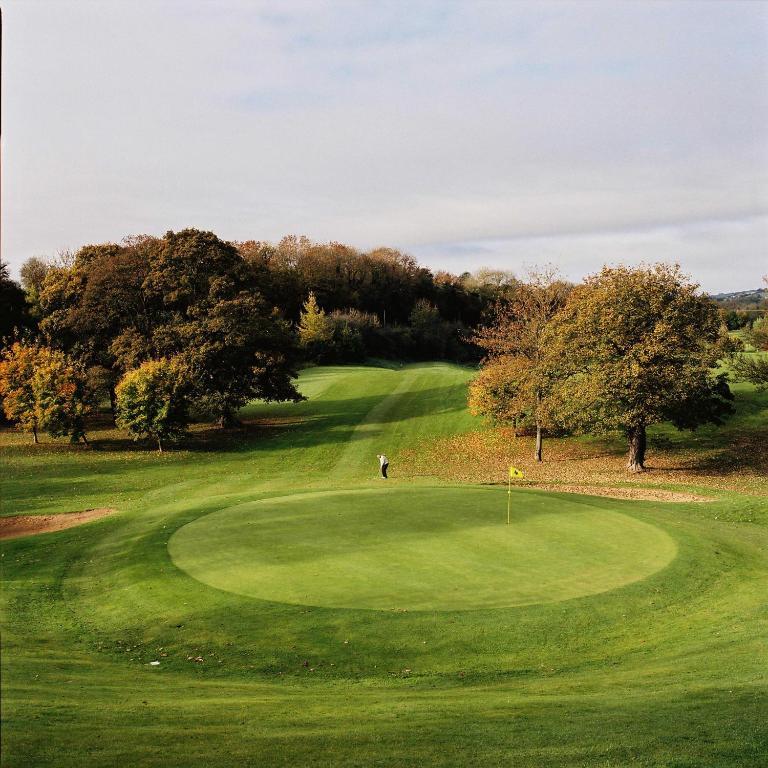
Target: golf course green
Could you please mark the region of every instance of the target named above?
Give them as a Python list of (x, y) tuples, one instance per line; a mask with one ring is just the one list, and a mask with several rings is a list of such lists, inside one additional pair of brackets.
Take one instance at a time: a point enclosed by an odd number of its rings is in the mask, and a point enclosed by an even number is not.
[(291, 604), (378, 610), (465, 610), (553, 602), (611, 590), (646, 577), (667, 565), (677, 552), (674, 541), (660, 529), (620, 513), (561, 500), (554, 502), (548, 494), (516, 495), (514, 522), (506, 524), (506, 493), (497, 489), (427, 488), (328, 492), (289, 496), (240, 505), (207, 515), (179, 529), (168, 544), (174, 563), (199, 581), (236, 594)]
[[(481, 428), (465, 409), (468, 368), (442, 363), (408, 365), (317, 367), (303, 371), (298, 384), (307, 401), (281, 404), (252, 403), (242, 414), (250, 429), (225, 435), (203, 428), (179, 448), (161, 454), (132, 443), (110, 426), (90, 433), (92, 448), (73, 448), (64, 440), (32, 445), (27, 436), (2, 432), (2, 515), (47, 514), (110, 506), (119, 513), (79, 527), (0, 542), (2, 631), (2, 765), (66, 768), (229, 766), (496, 766), (572, 768), (741, 768), (765, 765), (768, 748), (768, 502), (759, 496), (679, 485), (678, 490), (705, 493), (712, 502), (670, 504), (512, 488), (510, 525), (506, 525), (507, 486), (446, 482), (405, 472), (408, 453), (433, 440)], [(767, 423), (768, 397), (740, 384), (735, 423)], [(389, 481), (379, 479), (376, 453), (391, 458)]]

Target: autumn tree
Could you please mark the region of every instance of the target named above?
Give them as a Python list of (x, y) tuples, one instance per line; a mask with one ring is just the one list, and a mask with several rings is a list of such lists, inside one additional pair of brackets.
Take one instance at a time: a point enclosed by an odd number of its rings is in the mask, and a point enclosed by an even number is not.
[(53, 437), (70, 436), (73, 442), (81, 439), (86, 442), (84, 422), (89, 406), (86, 376), (82, 369), (62, 352), (45, 347), (16, 342), (6, 352), (0, 365), (0, 393), (3, 399), (3, 408), (7, 417), (21, 426), (24, 430), (33, 433), (33, 442), (38, 443), (38, 431), (46, 431)]
[(526, 379), (531, 369), (530, 363), (523, 358), (508, 356), (498, 356), (485, 361), (477, 375), (470, 381), (468, 401), (470, 412), (476, 416), (483, 416), (495, 423), (504, 424), (512, 424), (515, 428), (526, 420), (530, 406), (530, 400), (526, 393)]
[(116, 387), (117, 405), (117, 423), (131, 434), (134, 439), (151, 438), (157, 442), (158, 450), (162, 453), (164, 441), (177, 439), (185, 435), (189, 420), (189, 405), (185, 372), (179, 360), (162, 359), (143, 363), (140, 367), (125, 374)]
[(548, 356), (568, 374), (557, 384), (552, 403), (558, 420), (572, 428), (593, 433), (620, 430), (626, 434), (629, 446), (628, 470), (643, 471), (647, 444), (646, 430), (649, 425), (669, 420), (680, 429), (693, 429), (705, 422), (719, 424), (732, 411), (731, 394), (724, 374), (714, 374), (714, 368), (729, 346), (716, 304), (698, 292), (698, 288), (675, 266), (660, 264), (638, 268), (606, 267), (598, 274), (589, 277), (570, 294), (565, 306), (545, 332)]
[(547, 400), (558, 369), (546, 351), (550, 342), (546, 335), (547, 328), (563, 305), (570, 287), (551, 269), (530, 272), (527, 281), (516, 284), (511, 298), (498, 304), (492, 322), (478, 331), (473, 341), (487, 353), (482, 370), (470, 385), (470, 406), (474, 413), (487, 416), (497, 421), (530, 422), (536, 429), (535, 460), (542, 461), (543, 432), (549, 423)]
[(466, 273), (463, 278), (463, 283), (466, 288), (479, 294), (487, 302), (492, 302), (509, 298), (513, 295), (518, 285), (519, 281), (512, 271), (487, 267), (482, 267), (471, 273)]
[(5, 416), (12, 422), (17, 423), (24, 431), (32, 433), (34, 443), (38, 444), (39, 417), (32, 385), (37, 359), (37, 347), (16, 342), (5, 351), (0, 367), (0, 395)]
[(310, 351), (316, 351), (330, 340), (333, 334), (333, 325), (326, 313), (319, 305), (314, 292), (310, 292), (307, 299), (303, 305), (299, 321), (299, 339), (301, 346)]
[(91, 407), (86, 374), (80, 365), (60, 351), (41, 347), (32, 384), (33, 391), (39, 414), (40, 423), (47, 433), (54, 437), (69, 436), (74, 443), (81, 439), (87, 444), (85, 429), (85, 418)]
[(27, 259), (21, 266), (20, 271), (21, 285), (28, 294), (32, 293), (38, 296), (41, 291), (43, 283), (46, 275), (51, 266), (50, 262), (43, 258), (34, 256)]

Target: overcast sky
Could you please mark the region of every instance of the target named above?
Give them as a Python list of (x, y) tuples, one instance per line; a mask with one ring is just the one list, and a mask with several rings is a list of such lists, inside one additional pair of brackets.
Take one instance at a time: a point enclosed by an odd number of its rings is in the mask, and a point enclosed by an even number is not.
[(442, 0), (327, 2), (252, 2), (7, 0), (3, 4), (3, 257), (15, 270), (28, 257), (139, 233), (159, 234), (188, 226), (210, 229), (226, 239), (277, 240), (288, 232), (367, 247), (387, 245), (405, 249), (432, 268), (459, 272), (487, 265), (521, 271), (527, 265), (555, 263), (574, 280), (608, 262), (677, 261), (710, 292), (756, 288), (768, 267), (768, 2), (453, 2)]

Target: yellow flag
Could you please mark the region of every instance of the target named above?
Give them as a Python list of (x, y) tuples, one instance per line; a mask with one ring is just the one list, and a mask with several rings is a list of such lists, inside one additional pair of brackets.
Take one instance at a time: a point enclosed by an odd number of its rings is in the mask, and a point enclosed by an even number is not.
[(523, 478), (524, 476), (522, 471), (518, 469), (513, 466), (509, 466), (509, 478)]

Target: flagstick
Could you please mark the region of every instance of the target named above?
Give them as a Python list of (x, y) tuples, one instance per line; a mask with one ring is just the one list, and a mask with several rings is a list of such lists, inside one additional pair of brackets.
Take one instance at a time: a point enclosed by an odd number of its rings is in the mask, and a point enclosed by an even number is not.
[(511, 475), (508, 478), (508, 496), (507, 523), (509, 526), (510, 522), (511, 497)]

